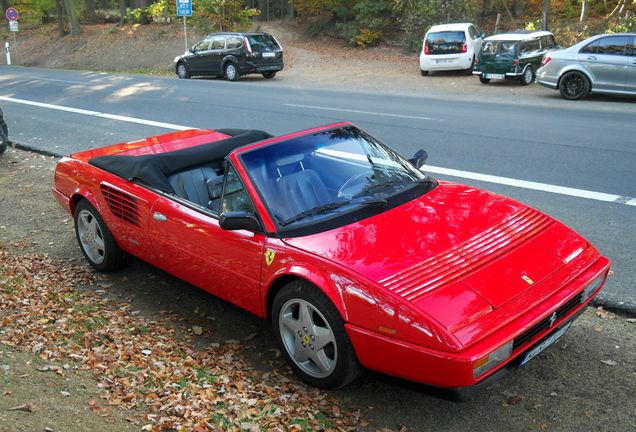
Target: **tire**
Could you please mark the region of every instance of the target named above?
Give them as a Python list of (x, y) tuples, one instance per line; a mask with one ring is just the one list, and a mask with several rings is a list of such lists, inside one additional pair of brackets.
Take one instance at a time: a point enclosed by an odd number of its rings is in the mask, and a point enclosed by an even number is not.
[(238, 69), (235, 63), (231, 62), (229, 62), (225, 65), (224, 70), (224, 74), (225, 78), (229, 81), (238, 81), (240, 77)]
[(559, 91), (564, 98), (570, 100), (579, 100), (588, 96), (590, 91), (590, 82), (584, 74), (576, 71), (570, 71), (563, 75), (559, 82)]
[(177, 74), (180, 79), (187, 79), (191, 76), (187, 66), (185, 63), (179, 63), (177, 66), (177, 71), (176, 69)]
[(527, 66), (522, 75), (520, 78), (520, 83), (525, 86), (533, 83), (534, 81), (535, 75), (534, 70), (532, 66)]
[(482, 84), (486, 84), (490, 82), (490, 79), (486, 78), (483, 77), (483, 75), (479, 75), (479, 79)]
[(76, 237), (81, 250), (86, 259), (92, 267), (101, 272), (107, 272), (116, 270), (122, 267), (129, 262), (130, 256), (120, 249), (103, 219), (97, 210), (87, 200), (83, 199), (77, 204), (74, 216)]
[(3, 115), (2, 110), (0, 110), (0, 154), (4, 153), (6, 150), (9, 143), (8, 136), (8, 129), (5, 121)]
[(270, 72), (265, 72), (262, 74), (264, 78), (269, 79), (271, 79), (275, 77), (276, 75), (276, 71), (268, 71)]
[(423, 76), (427, 76), (429, 75), (429, 71), (421, 70), (421, 75)]
[(272, 306), (272, 326), (276, 337), (286, 360), (296, 374), (309, 384), (319, 388), (330, 389), (340, 388), (350, 383), (359, 375), (360, 366), (352, 346), (344, 328), (344, 322), (335, 307), (324, 293), (306, 281), (298, 280), (283, 287), (275, 296)]

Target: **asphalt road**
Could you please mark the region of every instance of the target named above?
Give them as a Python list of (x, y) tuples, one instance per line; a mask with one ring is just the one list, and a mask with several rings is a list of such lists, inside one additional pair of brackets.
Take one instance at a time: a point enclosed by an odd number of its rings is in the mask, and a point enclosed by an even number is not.
[[(429, 151), (431, 170), (454, 169), (452, 177), (441, 173), (435, 176), (474, 185), (513, 197), (553, 215), (580, 232), (612, 260), (614, 271), (599, 299), (602, 304), (636, 313), (636, 258), (633, 250), (636, 238), (636, 99), (593, 98), (573, 103), (559, 99), (557, 93), (542, 99), (524, 99), (523, 95), (502, 98), (470, 95), (442, 98), (423, 95), (375, 93), (286, 86), (283, 79), (272, 81), (253, 79), (232, 83), (219, 80), (178, 80), (174, 78), (123, 75), (1, 66), (0, 71), (0, 103), (10, 128), (10, 140), (24, 146), (55, 154), (61, 154), (167, 132), (180, 127), (218, 128), (227, 127), (262, 129), (276, 135), (343, 120), (351, 121), (407, 156), (422, 147)], [(496, 176), (485, 181), (474, 173)]]

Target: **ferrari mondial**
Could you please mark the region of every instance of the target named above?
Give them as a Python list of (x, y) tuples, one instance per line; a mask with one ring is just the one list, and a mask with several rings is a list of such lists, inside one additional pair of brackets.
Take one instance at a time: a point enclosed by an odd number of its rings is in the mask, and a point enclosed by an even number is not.
[(409, 160), (349, 123), (340, 123), (277, 137), (255, 130), (189, 130), (72, 154), (58, 162), (52, 191), (62, 207), (74, 217), (76, 236), (85, 259), (98, 271), (112, 271), (135, 256), (250, 312), (270, 321), (285, 358), (303, 380), (320, 388), (339, 388), (355, 379), (362, 367), (410, 380), (463, 393), (527, 362), (564, 334), (574, 320), (601, 289), (609, 271), (609, 261), (577, 233), (543, 213), (511, 199), (472, 187), (434, 179), (421, 171), (427, 155), (422, 150)]

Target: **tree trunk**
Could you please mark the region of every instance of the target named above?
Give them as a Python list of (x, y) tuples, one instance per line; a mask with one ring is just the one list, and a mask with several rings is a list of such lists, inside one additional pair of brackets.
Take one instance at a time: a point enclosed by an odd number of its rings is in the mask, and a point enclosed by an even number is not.
[(8, 0), (0, 0), (0, 5), (2, 8), (2, 13), (4, 17), (6, 10), (7, 9), (9, 8), (9, 4)]
[(587, 9), (587, 0), (582, 0), (581, 12), (580, 17), (579, 23), (582, 27), (585, 23), (587, 18), (588, 7)]
[(127, 14), (126, 1), (127, 0), (119, 0), (120, 21), (120, 25), (123, 24), (126, 19)]
[(494, 0), (483, 0), (482, 5), (481, 15), (484, 17), (488, 15), (492, 12), (494, 4)]
[(60, 38), (64, 37), (66, 33), (64, 26), (63, 17), (63, 9), (60, 0), (55, 0), (56, 19), (58, 27), (58, 31)]
[(543, 14), (542, 17), (542, 30), (546, 30), (547, 31), (549, 27), (549, 16), (550, 0), (544, 0)]
[(80, 26), (76, 16), (74, 12), (72, 4), (72, 0), (64, 0), (67, 16), (72, 35), (76, 36), (80, 34)]
[(256, 7), (260, 12), (260, 13), (257, 19), (261, 21), (264, 20), (266, 12), (266, 7), (267, 0), (257, 0), (256, 3)]
[(513, 0), (511, 12), (514, 17), (517, 18), (523, 14), (524, 10), (525, 3), (524, 0)]
[(94, 22), (96, 17), (95, 10), (96, 9), (95, 0), (85, 0), (85, 7), (83, 17), (85, 21), (90, 22)]

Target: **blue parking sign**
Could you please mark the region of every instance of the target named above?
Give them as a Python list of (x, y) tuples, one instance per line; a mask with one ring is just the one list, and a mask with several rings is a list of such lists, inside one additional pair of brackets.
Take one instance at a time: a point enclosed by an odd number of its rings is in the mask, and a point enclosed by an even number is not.
[(190, 0), (176, 0), (177, 14), (177, 16), (192, 16), (192, 1)]

